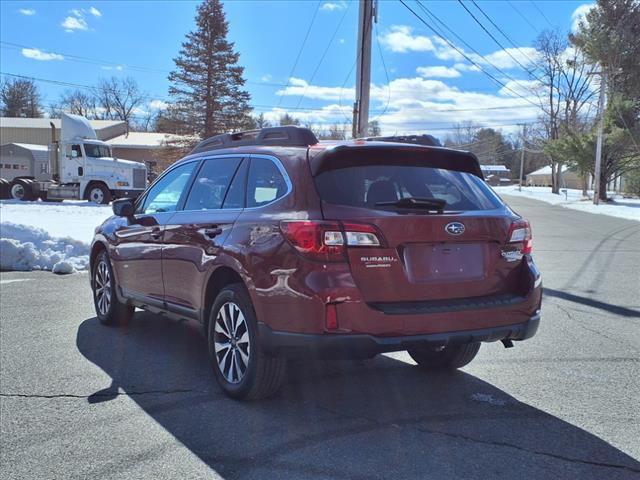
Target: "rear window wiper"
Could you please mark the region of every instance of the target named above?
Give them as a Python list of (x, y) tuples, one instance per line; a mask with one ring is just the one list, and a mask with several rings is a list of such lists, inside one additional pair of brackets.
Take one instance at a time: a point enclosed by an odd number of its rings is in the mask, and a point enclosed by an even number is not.
[(432, 197), (407, 197), (394, 201), (375, 202), (374, 206), (379, 207), (391, 207), (432, 210), (437, 210), (438, 212), (442, 212), (447, 203), (446, 200)]

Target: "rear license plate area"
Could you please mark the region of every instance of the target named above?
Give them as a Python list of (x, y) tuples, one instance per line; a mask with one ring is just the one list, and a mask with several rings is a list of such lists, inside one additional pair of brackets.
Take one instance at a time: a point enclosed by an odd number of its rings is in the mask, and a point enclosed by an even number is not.
[(403, 252), (404, 262), (409, 280), (413, 282), (462, 281), (478, 280), (484, 278), (485, 264), (485, 244), (446, 243), (437, 244), (409, 244), (404, 247)]

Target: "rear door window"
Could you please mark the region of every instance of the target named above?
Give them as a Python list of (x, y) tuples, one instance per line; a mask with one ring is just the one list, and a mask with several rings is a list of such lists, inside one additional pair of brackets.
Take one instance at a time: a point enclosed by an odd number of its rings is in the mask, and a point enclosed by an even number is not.
[(279, 199), (287, 193), (288, 189), (287, 183), (279, 169), (273, 161), (267, 158), (259, 157), (252, 157), (247, 184), (247, 207), (257, 207), (265, 205)]
[(404, 198), (435, 199), (446, 201), (444, 211), (488, 210), (501, 207), (501, 201), (481, 179), (470, 173), (412, 164), (403, 164), (395, 158), (393, 163), (368, 165), (364, 162), (354, 166), (326, 170), (316, 176), (315, 181), (321, 198), (328, 203), (374, 209), (379, 208), (377, 204), (397, 201)]
[(187, 210), (208, 210), (221, 208), (229, 187), (242, 159), (235, 157), (230, 157), (226, 158), (217, 158), (205, 160), (194, 181), (188, 196), (184, 209)]

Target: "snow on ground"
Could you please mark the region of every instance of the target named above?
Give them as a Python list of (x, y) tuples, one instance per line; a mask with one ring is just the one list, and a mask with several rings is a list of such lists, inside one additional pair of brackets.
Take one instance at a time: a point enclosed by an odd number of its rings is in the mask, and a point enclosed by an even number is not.
[(66, 201), (62, 203), (4, 201), (0, 203), (0, 270), (32, 270), (37, 269), (50, 270), (57, 274), (70, 273), (88, 268), (89, 259), (89, 247), (95, 228), (113, 213), (110, 206), (100, 206), (83, 202), (72, 202)]
[(566, 189), (566, 195), (563, 188), (559, 195), (551, 193), (551, 187), (522, 187), (522, 191), (519, 191), (517, 185), (509, 185), (511, 186), (493, 187), (495, 192), (501, 195), (508, 195), (519, 196), (538, 200), (568, 208), (596, 214), (601, 214), (633, 220), (640, 221), (640, 199), (623, 198), (621, 195), (610, 192), (609, 196), (614, 200), (596, 205), (592, 204), (592, 191), (588, 192), (590, 198), (583, 197), (581, 190), (573, 189)]

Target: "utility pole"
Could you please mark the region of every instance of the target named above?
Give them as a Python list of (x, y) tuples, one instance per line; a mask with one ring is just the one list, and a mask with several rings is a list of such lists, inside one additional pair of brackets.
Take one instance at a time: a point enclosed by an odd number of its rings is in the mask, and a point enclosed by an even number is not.
[(354, 138), (360, 138), (366, 136), (368, 132), (368, 120), (370, 93), (372, 32), (373, 21), (376, 16), (376, 0), (360, 0), (359, 7), (358, 41), (357, 46), (356, 98), (354, 104), (352, 133)]
[(601, 78), (598, 111), (599, 119), (597, 133), (596, 155), (595, 160), (594, 185), (594, 191), (593, 204), (598, 205), (599, 203), (601, 180), (602, 144), (603, 140), (604, 118), (605, 93), (606, 89), (607, 77), (605, 69), (603, 68), (600, 73)]
[(519, 187), (518, 190), (521, 191), (523, 180), (523, 174), (524, 160), (526, 145), (527, 124), (525, 123), (523, 124), (522, 143), (520, 161)]

